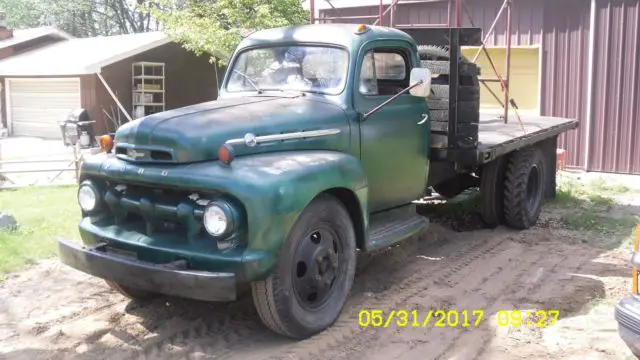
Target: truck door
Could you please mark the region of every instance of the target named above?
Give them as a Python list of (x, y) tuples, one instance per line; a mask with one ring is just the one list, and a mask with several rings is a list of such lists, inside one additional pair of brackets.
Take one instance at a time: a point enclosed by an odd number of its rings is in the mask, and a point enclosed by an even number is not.
[[(405, 204), (417, 199), (425, 194), (428, 171), (428, 122), (419, 125), (427, 109), (425, 99), (416, 97), (406, 93), (360, 123), (361, 160), (368, 179), (370, 209), (374, 212)], [(356, 111), (363, 115), (409, 85), (411, 69), (415, 58), (408, 44), (401, 41), (380, 41), (367, 44), (361, 49), (355, 74), (354, 105)]]

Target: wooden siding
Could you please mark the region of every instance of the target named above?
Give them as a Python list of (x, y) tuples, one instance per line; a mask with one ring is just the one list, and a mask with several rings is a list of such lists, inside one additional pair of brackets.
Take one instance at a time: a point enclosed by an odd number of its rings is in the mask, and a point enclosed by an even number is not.
[[(122, 104), (131, 115), (132, 111), (132, 63), (137, 61), (160, 62), (165, 62), (165, 101), (167, 110), (217, 99), (218, 89), (216, 83), (215, 66), (209, 62), (209, 56), (205, 55), (199, 56), (187, 51), (176, 44), (170, 43), (105, 67), (101, 73)], [(105, 131), (105, 120), (102, 109), (110, 113), (112, 108), (117, 110), (117, 106), (97, 76), (93, 76), (95, 85), (94, 89), (95, 105), (93, 110), (96, 114), (95, 118), (102, 124), (96, 130)], [(127, 119), (121, 115), (122, 119)]]

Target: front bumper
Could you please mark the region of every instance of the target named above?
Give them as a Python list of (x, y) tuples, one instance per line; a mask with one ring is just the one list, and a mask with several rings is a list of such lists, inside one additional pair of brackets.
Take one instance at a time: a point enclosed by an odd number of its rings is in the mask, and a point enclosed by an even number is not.
[(60, 260), (64, 264), (91, 275), (127, 286), (162, 294), (207, 301), (231, 301), (236, 300), (236, 278), (234, 273), (211, 272), (182, 269), (177, 264), (155, 264), (111, 253), (106, 251), (106, 246), (100, 245), (90, 248), (86, 248), (60, 238), (58, 242)]
[(615, 309), (615, 318), (619, 326), (619, 334), (635, 356), (640, 357), (640, 299), (633, 296), (629, 296), (619, 301)]

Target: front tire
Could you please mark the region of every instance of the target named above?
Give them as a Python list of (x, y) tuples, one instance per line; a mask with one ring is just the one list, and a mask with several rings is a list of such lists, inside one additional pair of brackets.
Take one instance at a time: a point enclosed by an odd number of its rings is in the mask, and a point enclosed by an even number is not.
[(331, 326), (338, 318), (346, 301), (353, 282), (356, 266), (356, 238), (354, 228), (348, 212), (338, 199), (328, 194), (322, 194), (312, 201), (302, 213), (287, 237), (286, 242), (281, 248), (278, 261), (269, 277), (264, 280), (252, 283), (252, 291), (254, 304), (264, 324), (272, 330), (282, 335), (296, 339), (304, 339), (312, 336)]

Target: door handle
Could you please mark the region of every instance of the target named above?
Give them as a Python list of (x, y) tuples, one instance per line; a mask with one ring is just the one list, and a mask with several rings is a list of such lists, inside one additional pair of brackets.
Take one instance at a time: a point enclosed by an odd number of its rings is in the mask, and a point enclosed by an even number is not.
[(429, 117), (428, 114), (424, 113), (426, 114), (422, 114), (423, 118), (416, 124), (421, 125), (427, 121)]

